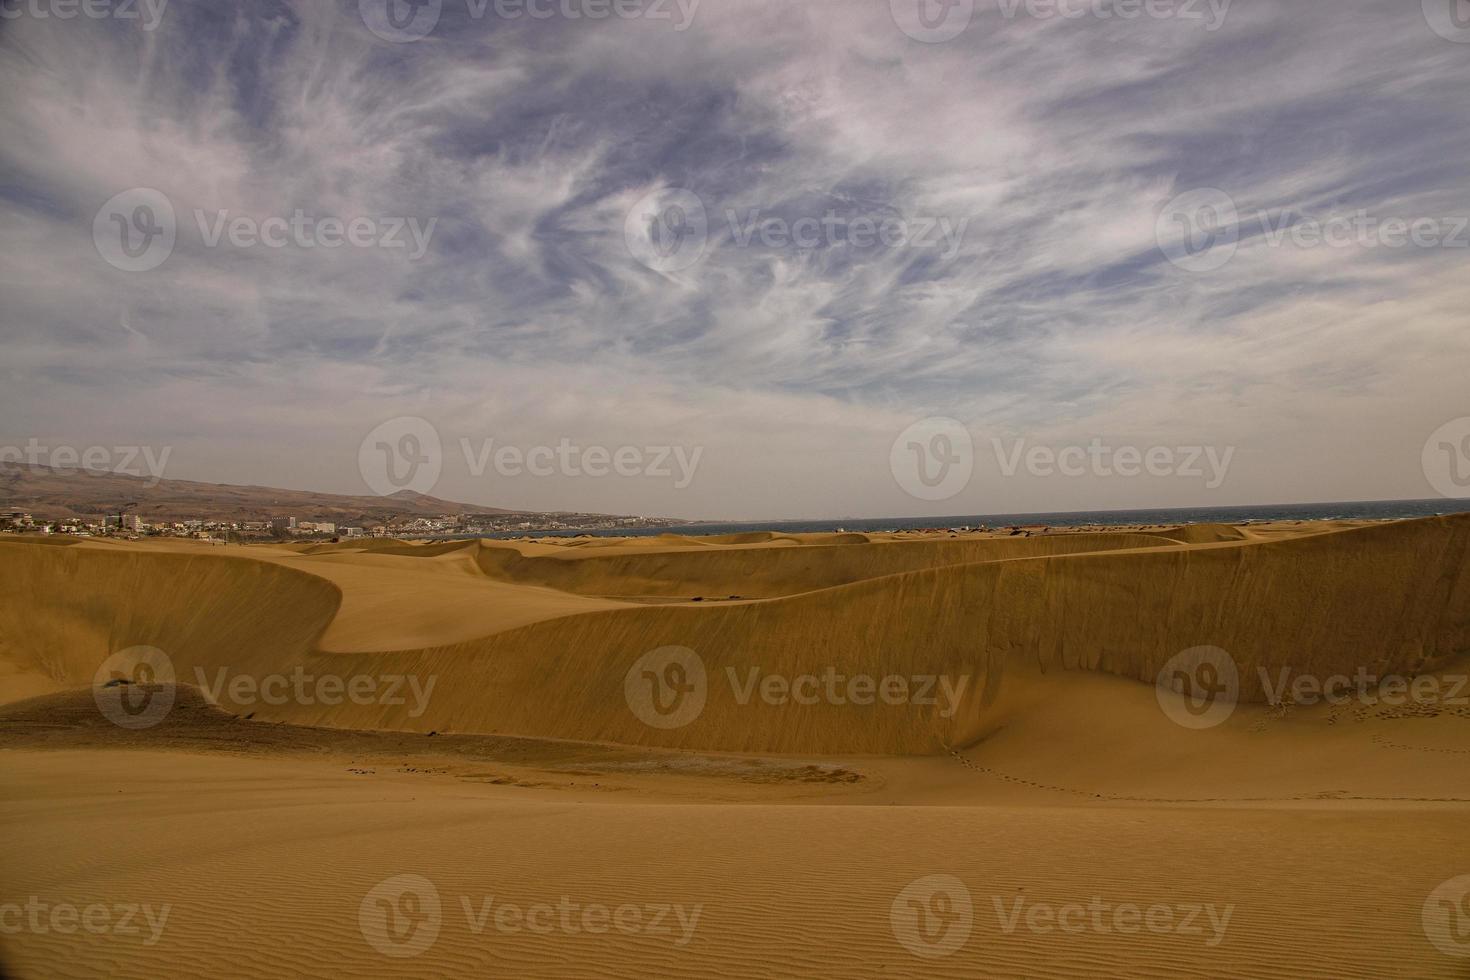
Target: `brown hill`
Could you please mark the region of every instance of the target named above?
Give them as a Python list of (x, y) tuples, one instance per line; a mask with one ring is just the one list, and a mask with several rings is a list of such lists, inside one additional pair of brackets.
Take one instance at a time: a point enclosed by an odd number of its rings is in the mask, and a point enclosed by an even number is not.
[(382, 523), (395, 518), (436, 517), (446, 515), (501, 515), (521, 513), (445, 500), (404, 490), (387, 497), (346, 495), (257, 486), (240, 486), (171, 479), (160, 480), (109, 471), (56, 468), (12, 462), (0, 463), (0, 507), (26, 510), (39, 519), (96, 518), (125, 509), (150, 521), (194, 519), (240, 521), (287, 515), (310, 521), (333, 521), (340, 525)]

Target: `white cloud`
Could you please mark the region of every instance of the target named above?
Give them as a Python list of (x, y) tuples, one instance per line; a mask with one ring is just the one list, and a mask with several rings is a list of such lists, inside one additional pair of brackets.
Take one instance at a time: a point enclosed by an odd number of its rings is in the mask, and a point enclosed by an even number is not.
[[(0, 35), (0, 267), (5, 437), (174, 443), (174, 476), (357, 491), (356, 441), (379, 420), (424, 414), (454, 437), (704, 446), (700, 480), (683, 492), (637, 481), (550, 480), (488, 485), (448, 466), (439, 493), (485, 504), (723, 517), (870, 515), (1426, 495), (1417, 457), (1425, 435), (1465, 409), (1464, 250), (1277, 248), (1248, 233), (1232, 262), (1209, 275), (1167, 264), (1153, 239), (1158, 210), (1179, 191), (1210, 185), (1228, 191), (1244, 213), (1466, 215), (1470, 106), (1452, 97), (1470, 78), (1461, 50), (1430, 33), (1416, 7), (1363, 0), (1234, 6), (1218, 32), (1180, 21), (1006, 20), (985, 4), (965, 34), (943, 45), (916, 44), (894, 26), (885, 3), (704, 3), (687, 32), (653, 21), (446, 21), (424, 42), (389, 45), (363, 29), (352, 4), (284, 4), (273, 14), (174, 0), (156, 33), (118, 22), (16, 19)], [(977, 433), (1084, 442), (1094, 436), (1239, 446), (1241, 464), (1216, 496), (1175, 481), (1074, 486), (1020, 480), (987, 484), (937, 509), (906, 498), (887, 474), (888, 444), (916, 417), (957, 416)], [(411, 218), (437, 221), (428, 255), (416, 262), (388, 249), (206, 248), (195, 227), (195, 213)], [(898, 217), (966, 223), (954, 255), (909, 248), (743, 246), (728, 233), (727, 211), (780, 217)], [(180, 215), (179, 245), (159, 270), (132, 275), (103, 264), (89, 236), (96, 207), (131, 185), (164, 190)], [(688, 187), (708, 204), (713, 236), (697, 265), (661, 275), (634, 262), (623, 242), (623, 217), (654, 187)]]

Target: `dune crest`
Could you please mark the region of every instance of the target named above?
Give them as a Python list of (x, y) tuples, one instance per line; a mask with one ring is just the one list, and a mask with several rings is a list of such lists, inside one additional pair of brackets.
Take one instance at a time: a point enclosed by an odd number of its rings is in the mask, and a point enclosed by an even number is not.
[[(62, 686), (87, 682), (108, 653), (138, 643), (167, 650), (185, 678), (220, 668), (433, 676), (439, 686), (421, 714), (404, 705), (261, 705), (259, 716), (313, 726), (514, 734), (685, 749), (922, 755), (974, 743), (1019, 709), (1034, 686), (1062, 682), (1069, 671), (1108, 673), (1151, 685), (1164, 664), (1181, 651), (1206, 645), (1226, 650), (1239, 666), (1241, 700), (1265, 698), (1260, 672), (1431, 672), (1470, 650), (1470, 516), (1430, 519), (1259, 542), (1184, 544), (1145, 533), (869, 542), (795, 548), (708, 545), (549, 555), (544, 545), (458, 543), (375, 552), (262, 559), (3, 544), (0, 613), (24, 626), (7, 641), (4, 656), (18, 672)], [(671, 646), (694, 652), (706, 694), (699, 713), (679, 727), (652, 727), (629, 709), (629, 669), (647, 652)], [(449, 621), (475, 635), (457, 641), (388, 650), (367, 648), (396, 600), (484, 603), (483, 620)], [(843, 695), (850, 678), (898, 679), (916, 696), (902, 702), (851, 705)], [(803, 705), (767, 696), (768, 677), (788, 684), (810, 676), (845, 698)], [(596, 594), (651, 598), (682, 588), (685, 597), (670, 602), (609, 603)], [(775, 596), (761, 601), (688, 602), (759, 590)]]

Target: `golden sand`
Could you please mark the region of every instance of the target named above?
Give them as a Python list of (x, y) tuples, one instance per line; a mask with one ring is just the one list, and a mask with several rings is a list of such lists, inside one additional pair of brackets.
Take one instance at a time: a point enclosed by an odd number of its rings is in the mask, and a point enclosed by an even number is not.
[[(1470, 516), (1384, 524), (1109, 529), (1015, 537), (991, 534), (791, 535), (221, 547), (185, 542), (0, 542), (0, 812), (9, 846), (0, 858), (0, 959), (19, 976), (165, 976), (1463, 976), (1470, 965), (1470, 907), (1452, 881), (1470, 873), (1470, 690), (1456, 690), (1470, 664)], [(1201, 648), (1228, 658), (1239, 684), (1224, 706), (1154, 686)], [(24, 904), (138, 906), (139, 934), (35, 927)], [(1283, 680), (1397, 676), (1421, 682), (1410, 697), (1289, 698), (1272, 697)], [(138, 646), (157, 649), (179, 684), (92, 686), (100, 664)], [(121, 701), (166, 691), (173, 707), (144, 728), (111, 723)], [(699, 702), (664, 699), (663, 681), (699, 687)], [(321, 679), (378, 683), (356, 700)]]

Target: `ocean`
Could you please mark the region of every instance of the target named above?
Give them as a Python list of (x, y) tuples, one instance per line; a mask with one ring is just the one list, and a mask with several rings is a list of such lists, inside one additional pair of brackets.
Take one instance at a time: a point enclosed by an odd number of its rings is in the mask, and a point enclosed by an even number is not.
[(708, 522), (661, 527), (575, 531), (510, 531), (484, 535), (493, 538), (594, 535), (599, 536), (652, 536), (669, 532), (690, 535), (718, 535), (765, 530), (789, 533), (847, 531), (870, 532), (956, 527), (1038, 525), (1069, 527), (1092, 525), (1239, 523), (1253, 521), (1360, 519), (1384, 520), (1423, 517), (1470, 511), (1470, 501), (1439, 498), (1430, 500), (1350, 502), (1136, 510), (974, 515), (943, 517), (861, 519), (855, 518), (808, 521)]

